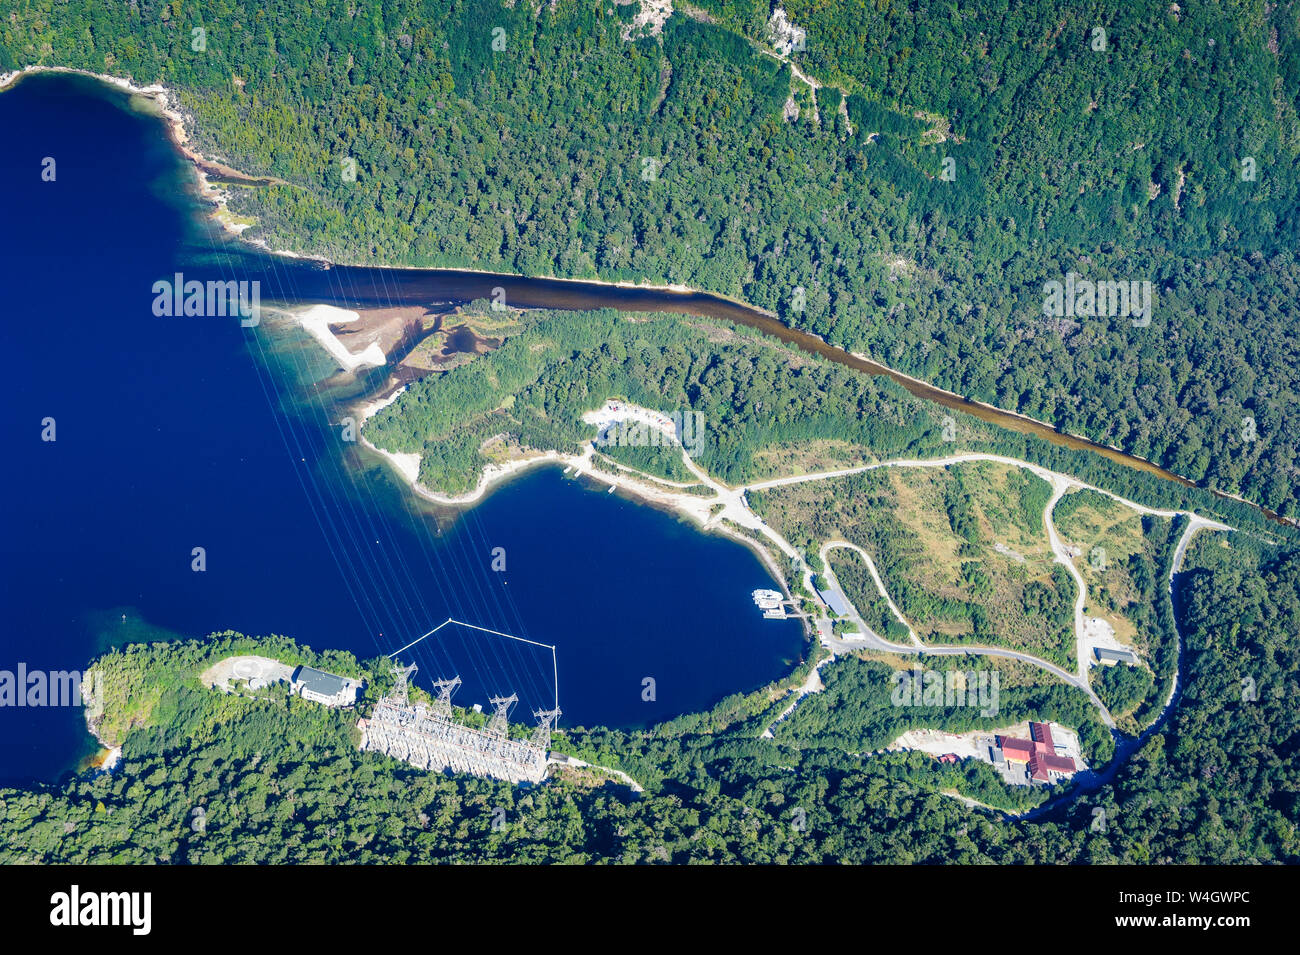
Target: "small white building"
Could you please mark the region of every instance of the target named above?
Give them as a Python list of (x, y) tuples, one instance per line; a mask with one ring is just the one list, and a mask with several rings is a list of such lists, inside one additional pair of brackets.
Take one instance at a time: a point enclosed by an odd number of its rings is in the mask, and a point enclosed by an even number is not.
[(306, 666), (300, 666), (292, 674), (292, 690), (303, 698), (329, 707), (349, 706), (355, 704), (363, 685), (358, 681)]

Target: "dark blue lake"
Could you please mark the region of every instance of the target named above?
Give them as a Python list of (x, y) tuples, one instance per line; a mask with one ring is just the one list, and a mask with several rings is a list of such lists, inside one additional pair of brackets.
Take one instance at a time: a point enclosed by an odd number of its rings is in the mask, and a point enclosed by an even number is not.
[[(734, 542), (703, 535), (673, 517), (546, 470), (530, 472), (455, 519), (420, 512), (385, 469), (361, 462), (337, 434), (338, 409), (308, 384), (332, 370), (314, 343), (266, 324), (253, 332), (231, 319), (154, 317), (152, 282), (204, 260), (209, 235), (198, 223), (188, 175), (155, 118), (125, 108), (127, 97), (84, 78), (43, 75), (0, 95), (0, 197), (4, 303), (3, 542), (0, 546), (0, 670), (79, 670), (106, 645), (170, 634), (196, 636), (227, 629), (282, 633), (312, 647), (349, 649), (365, 659), (396, 649), (451, 616), (557, 647), (554, 671), (550, 651), (453, 627), (408, 653), (421, 667), (417, 683), (456, 672), (466, 681), (457, 703), (485, 702), (489, 693), (518, 692), (517, 718), (553, 699), (556, 672), (564, 725), (643, 726), (763, 684), (790, 668), (805, 650), (799, 624), (761, 620), (748, 593), (773, 581), (756, 557)], [(0, 708), (0, 780), (55, 779), (93, 748), (79, 708)], [(493, 548), (505, 548), (506, 571), (492, 570)], [(205, 549), (206, 571), (191, 570), (195, 547)], [(45, 157), (56, 160), (54, 182), (41, 180)], [(56, 441), (42, 441), (43, 420), (53, 418)], [(656, 699), (643, 701), (644, 678), (656, 681)]]

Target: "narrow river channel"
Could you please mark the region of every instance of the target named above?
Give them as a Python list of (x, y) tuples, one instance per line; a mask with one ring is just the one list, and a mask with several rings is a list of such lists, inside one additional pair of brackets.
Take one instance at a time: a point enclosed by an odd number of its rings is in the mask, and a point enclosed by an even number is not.
[[(1037, 437), (1063, 447), (1095, 453), (1115, 463), (1190, 488), (1199, 486), (1193, 481), (1130, 453), (1055, 429), (1052, 425), (946, 391), (865, 357), (834, 346), (813, 334), (792, 328), (767, 311), (724, 297), (702, 292), (615, 285), (601, 282), (532, 277), (465, 270), (398, 268), (333, 265), (319, 261), (270, 256), (241, 250), (233, 255), (240, 260), (229, 265), (243, 277), (259, 278), (265, 290), (262, 297), (361, 308), (464, 303), (479, 299), (501, 299), (513, 307), (583, 310), (607, 308), (636, 312), (669, 312), (721, 319), (755, 329), (798, 348), (868, 375), (885, 375), (913, 395), (1011, 431)], [(1221, 499), (1247, 504), (1273, 521), (1295, 526), (1295, 522), (1253, 503), (1213, 489), (1207, 489)]]

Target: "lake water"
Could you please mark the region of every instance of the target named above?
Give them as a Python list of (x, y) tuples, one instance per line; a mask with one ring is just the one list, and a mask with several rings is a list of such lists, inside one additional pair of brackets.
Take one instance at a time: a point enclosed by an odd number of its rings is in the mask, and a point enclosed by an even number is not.
[[(555, 664), (548, 650), (452, 626), (408, 654), (422, 667), (417, 682), (458, 673), (465, 681), (456, 703), (486, 702), (488, 694), (518, 692), (517, 718), (554, 700), (556, 676), (564, 725), (644, 726), (775, 679), (797, 662), (806, 648), (799, 623), (762, 621), (748, 594), (773, 580), (752, 552), (730, 541), (700, 534), (675, 518), (544, 469), (526, 474), (457, 519), (437, 521), (419, 510), (385, 469), (365, 466), (339, 438), (336, 408), (307, 385), (332, 370), (315, 344), (269, 323), (252, 332), (231, 319), (159, 318), (152, 315), (153, 282), (195, 263), (207, 239), (195, 220), (188, 176), (155, 118), (125, 109), (126, 96), (84, 78), (41, 75), (0, 95), (0, 124), (8, 146), (0, 155), (0, 253), (4, 282), (3, 544), (0, 550), (0, 670), (79, 670), (105, 646), (174, 633), (191, 637), (225, 629), (283, 633), (315, 648), (343, 648), (367, 658), (396, 649), (451, 616), (556, 647)], [(79, 708), (0, 708), (0, 780), (54, 779), (93, 748)], [(41, 181), (45, 158), (55, 159), (55, 181)], [(204, 548), (206, 571), (192, 570), (195, 547)], [(56, 441), (41, 440), (44, 420), (53, 418)], [(504, 548), (505, 571), (491, 568), (496, 548)], [(645, 700), (644, 679), (655, 680), (655, 699)]]

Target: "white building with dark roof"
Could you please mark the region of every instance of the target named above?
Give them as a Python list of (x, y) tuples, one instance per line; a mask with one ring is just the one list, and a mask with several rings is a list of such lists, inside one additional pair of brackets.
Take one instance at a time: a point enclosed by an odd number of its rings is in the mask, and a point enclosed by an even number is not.
[(299, 666), (292, 674), (292, 690), (305, 699), (332, 707), (355, 705), (363, 685), (358, 681), (306, 666)]

